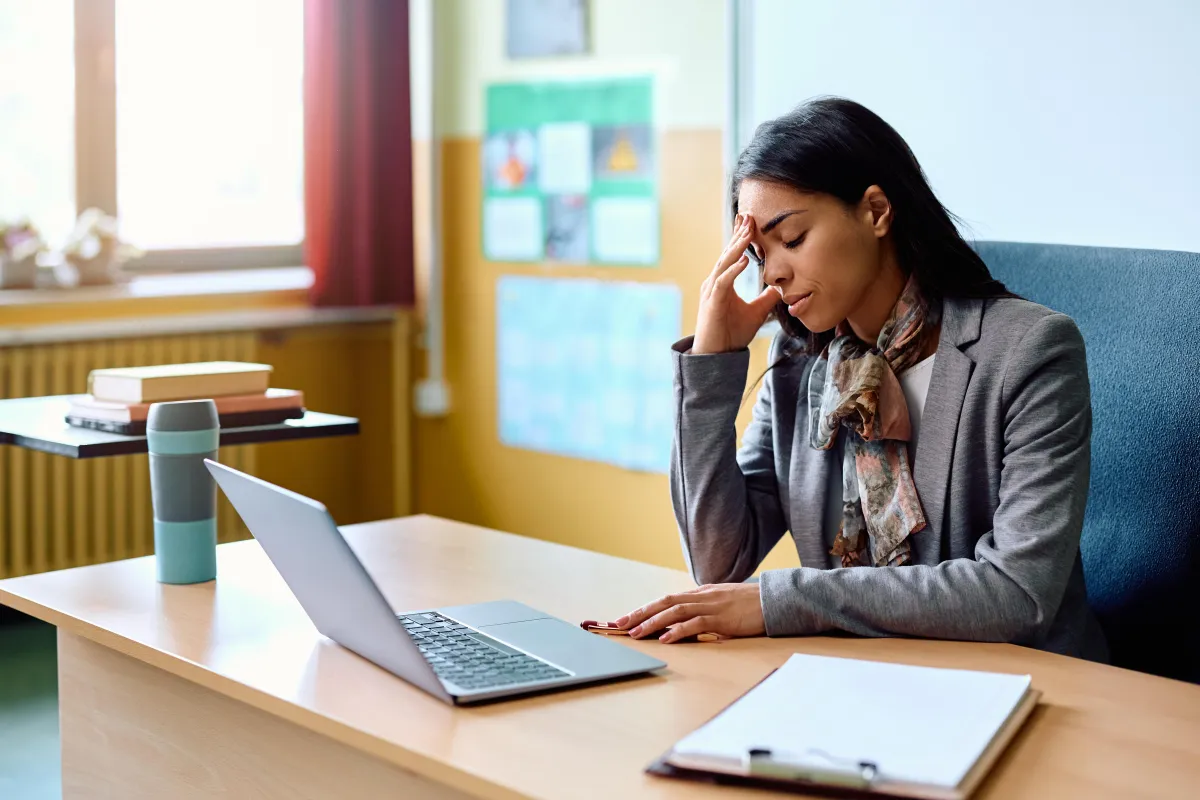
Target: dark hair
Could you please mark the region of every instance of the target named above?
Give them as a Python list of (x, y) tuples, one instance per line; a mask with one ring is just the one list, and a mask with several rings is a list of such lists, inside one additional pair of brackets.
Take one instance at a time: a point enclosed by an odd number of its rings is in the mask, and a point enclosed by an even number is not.
[[(870, 185), (879, 185), (890, 201), (895, 218), (890, 229), (899, 265), (906, 275), (915, 275), (921, 290), (931, 302), (951, 297), (984, 298), (1013, 296), (1002, 283), (992, 277), (986, 265), (959, 232), (953, 216), (935, 196), (914, 154), (899, 134), (881, 118), (860, 104), (842, 98), (824, 97), (808, 101), (786, 115), (759, 125), (751, 141), (739, 156), (731, 178), (730, 197), (734, 215), (738, 214), (738, 196), (742, 182), (750, 178), (784, 184), (802, 192), (830, 194), (848, 205), (857, 205)], [(773, 313), (786, 333), (806, 343), (809, 353), (819, 352), (832, 337), (832, 332), (812, 332), (790, 314), (781, 302)]]

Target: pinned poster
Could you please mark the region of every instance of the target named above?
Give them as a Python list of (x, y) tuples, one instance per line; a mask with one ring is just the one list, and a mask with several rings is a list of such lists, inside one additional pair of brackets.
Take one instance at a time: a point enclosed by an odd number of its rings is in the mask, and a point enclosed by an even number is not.
[(538, 144), (546, 167), (539, 175), (539, 190), (546, 195), (569, 194), (586, 194), (590, 189), (592, 181), (592, 130), (586, 123), (578, 122), (543, 124), (538, 130)]
[[(486, 135), (483, 145), (484, 204), (483, 241), (485, 258), (496, 261), (536, 261), (653, 266), (659, 261), (659, 221), (657, 165), (652, 113), (652, 82), (650, 78), (615, 79), (542, 83), (514, 83), (489, 86), (486, 92)], [(536, 228), (541, 242), (535, 247), (524, 246), (533, 227), (524, 215), (519, 232), (523, 247), (510, 247), (509, 233), (490, 230), (490, 226), (506, 222), (508, 209), (488, 212), (496, 201), (526, 199), (520, 208), (526, 216), (532, 202), (539, 209), (541, 224)]]
[(658, 260), (658, 209), (656, 201), (650, 198), (601, 197), (592, 202), (592, 229), (595, 235), (595, 250), (598, 260), (611, 263), (652, 264)]
[(536, 258), (541, 251), (543, 238), (542, 210), (536, 199), (527, 197), (514, 197), (508, 198), (496, 197), (485, 201), (484, 212), (485, 250), (499, 260), (521, 261)]
[(669, 465), (674, 413), (673, 375), (670, 346), (681, 336), (681, 293), (673, 284), (504, 276), (497, 283), (498, 422), (501, 441), (508, 446), (609, 463), (632, 470), (665, 473)]

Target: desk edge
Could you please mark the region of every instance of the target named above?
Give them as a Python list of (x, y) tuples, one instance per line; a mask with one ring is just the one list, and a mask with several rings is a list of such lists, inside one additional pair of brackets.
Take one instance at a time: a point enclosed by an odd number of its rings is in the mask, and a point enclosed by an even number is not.
[[(0, 580), (0, 603), (68, 632), (214, 692), (333, 740), (415, 774), (475, 796), (505, 800), (526, 797), (519, 792), (429, 756), (413, 751), (310, 709), (212, 671), (197, 663), (113, 633), (106, 629), (14, 594), (6, 589)], [(411, 690), (430, 703), (442, 703), (414, 686)]]

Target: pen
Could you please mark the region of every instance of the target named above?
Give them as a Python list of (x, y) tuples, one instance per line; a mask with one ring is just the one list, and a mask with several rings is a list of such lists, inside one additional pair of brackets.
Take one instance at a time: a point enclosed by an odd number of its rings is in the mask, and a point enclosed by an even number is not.
[[(594, 633), (605, 635), (629, 635), (629, 631), (621, 628), (600, 623), (593, 620), (585, 620), (580, 624), (584, 629)], [(721, 635), (711, 632), (704, 632), (691, 637), (700, 642), (715, 642), (721, 639)], [(653, 635), (645, 637), (648, 639), (653, 638)]]

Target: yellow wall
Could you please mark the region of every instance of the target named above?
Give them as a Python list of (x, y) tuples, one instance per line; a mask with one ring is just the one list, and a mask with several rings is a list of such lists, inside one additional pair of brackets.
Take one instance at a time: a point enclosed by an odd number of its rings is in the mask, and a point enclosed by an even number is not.
[(273, 365), (273, 384), (304, 390), (306, 405), (313, 410), (356, 417), (360, 422), (360, 435), (257, 445), (256, 472), (262, 478), (323, 502), (337, 521), (344, 524), (387, 518), (408, 512), (407, 498), (396, 491), (396, 470), (407, 471), (393, 459), (398, 419), (396, 405), (407, 401), (393, 392), (393, 322), (317, 326), (260, 333), (256, 346), (256, 360)]
[[(452, 394), (453, 411), (443, 419), (417, 419), (415, 430), (416, 510), (668, 566), (683, 565), (665, 475), (632, 472), (612, 466), (505, 447), (498, 438), (495, 341), (495, 286), (499, 275), (518, 274), (675, 282), (682, 288), (685, 331), (691, 331), (697, 307), (699, 284), (722, 248), (723, 161), (721, 127), (725, 111), (724, 1), (720, 0), (602, 0), (591, 4), (592, 55), (513, 62), (504, 59), (503, 3), (499, 0), (437, 0), (437, 126), (442, 136), (442, 198), (447, 376)], [(655, 75), (661, 210), (661, 261), (658, 269), (555, 267), (491, 263), (482, 258), (480, 146), (483, 91), (488, 82), (636, 73)], [(762, 344), (755, 346), (756, 368), (766, 360)], [(773, 566), (789, 563), (786, 554), (772, 560)]]

